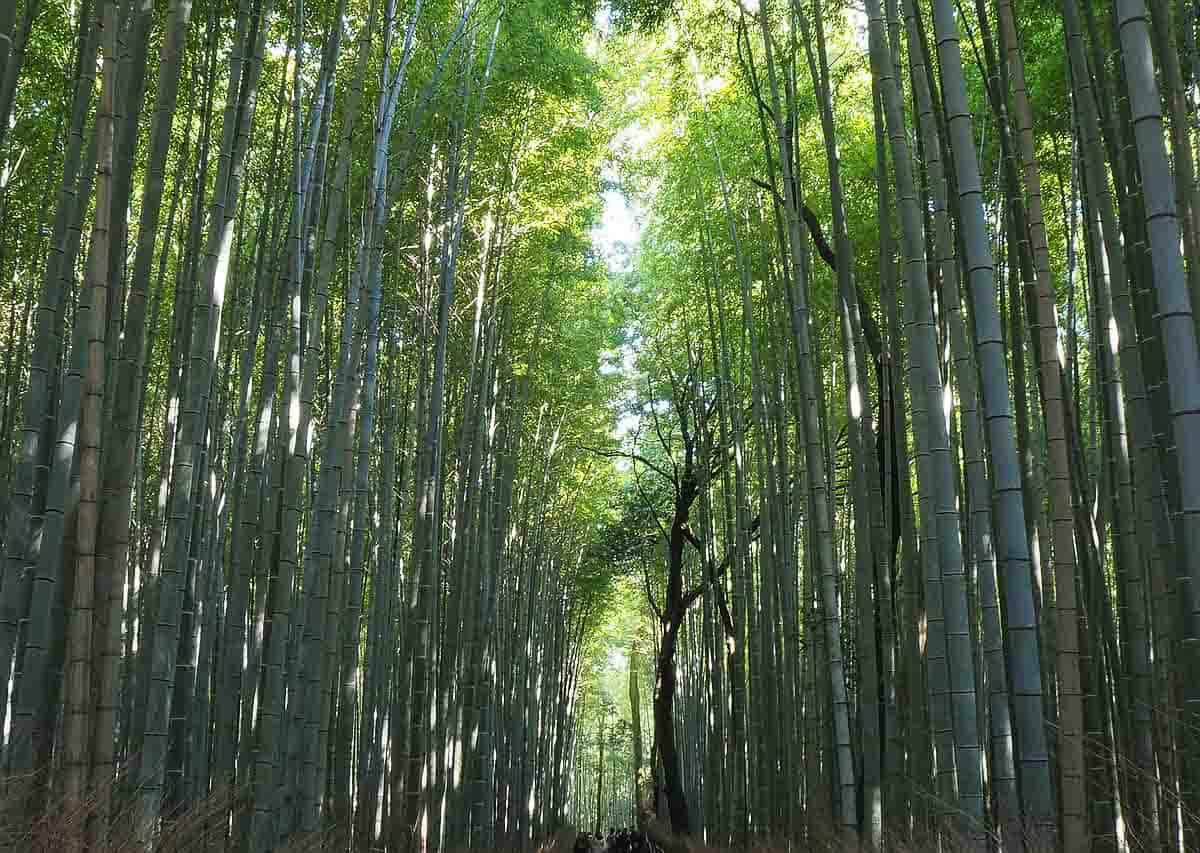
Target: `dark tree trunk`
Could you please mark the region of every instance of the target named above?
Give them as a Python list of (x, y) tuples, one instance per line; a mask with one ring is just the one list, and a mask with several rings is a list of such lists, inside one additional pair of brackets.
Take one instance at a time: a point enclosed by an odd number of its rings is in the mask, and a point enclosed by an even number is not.
[(679, 629), (684, 613), (678, 612), (678, 618), (672, 613), (663, 619), (663, 637), (657, 660), (657, 689), (654, 702), (654, 715), (655, 733), (662, 765), (663, 783), (671, 825), (675, 833), (685, 836), (692, 833), (689, 811), (683, 784), (679, 753), (673, 724), (676, 689), (675, 660)]
[[(663, 786), (673, 831), (680, 836), (690, 835), (692, 831), (674, 725), (674, 704), (677, 688), (675, 661), (679, 632), (689, 606), (698, 598), (700, 589), (685, 594), (683, 583), (684, 551), (691, 535), (688, 526), (691, 508), (700, 492), (694, 467), (695, 455), (694, 436), (684, 427), (686, 460), (682, 476), (677, 479), (673, 518), (668, 541), (669, 550), (666, 594), (664, 606), (659, 615), (662, 637), (657, 659), (656, 691), (654, 701), (654, 718), (655, 736), (662, 766)], [(681, 410), (681, 422), (687, 423)]]

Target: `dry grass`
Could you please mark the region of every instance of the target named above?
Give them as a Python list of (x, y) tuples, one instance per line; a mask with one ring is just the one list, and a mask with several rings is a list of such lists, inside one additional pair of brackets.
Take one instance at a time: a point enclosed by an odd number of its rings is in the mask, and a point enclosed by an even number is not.
[[(112, 816), (113, 831), (101, 843), (88, 846), (89, 823), (94, 825), (112, 791), (93, 791), (83, 800), (58, 799), (45, 802), (39, 798), (39, 776), (0, 778), (0, 849), (34, 853), (71, 853), (88, 849), (88, 853), (146, 853), (133, 837), (135, 816), (130, 806)], [(213, 792), (184, 812), (165, 819), (154, 853), (197, 853), (211, 849), (224, 833), (231, 813), (237, 818), (244, 817), (240, 810), (247, 799), (226, 790)], [(739, 847), (708, 846), (671, 835), (662, 821), (648, 814), (643, 816), (643, 826), (666, 853), (861, 853), (862, 848), (840, 834), (836, 827), (810, 821), (805, 828), (803, 843), (761, 838)], [(935, 838), (911, 838), (906, 831), (891, 831), (884, 853), (922, 853), (933, 850), (951, 851), (973, 849), (976, 845), (954, 842), (955, 830), (944, 830)], [(274, 853), (312, 853), (347, 850), (346, 833), (330, 830), (305, 836), (294, 836)], [(571, 828), (565, 828), (530, 848), (508, 847), (453, 851), (457, 853), (573, 853), (577, 832)], [(1052, 853), (1053, 847), (1027, 832), (1024, 847), (1030, 853)], [(1157, 853), (1139, 839), (1126, 838), (1132, 853)], [(949, 814), (951, 810), (934, 806), (934, 810)], [(111, 797), (114, 801), (127, 802), (127, 797)], [(1185, 821), (1195, 817), (1184, 814)]]
[[(84, 849), (91, 853), (145, 853), (145, 848), (135, 840), (136, 815), (132, 806), (126, 805), (111, 816), (109, 837), (94, 845), (88, 845), (89, 829), (103, 812), (106, 798), (120, 803), (124, 797), (111, 797), (114, 789), (92, 791), (83, 799), (55, 798), (34, 809), (33, 804), (42, 802), (39, 795), (40, 778), (36, 775), (12, 777), (0, 782), (0, 849), (34, 853), (65, 853)], [(215, 842), (223, 836), (231, 813), (238, 817), (239, 802), (228, 788), (212, 792), (178, 815), (166, 815), (154, 849), (155, 853), (198, 853), (212, 849)], [(273, 853), (317, 853), (345, 848), (338, 833), (329, 831), (295, 836)]]
[[(2, 784), (3, 796), (0, 800), (0, 848), (38, 853), (63, 853), (67, 851), (87, 849), (96, 853), (145, 853), (133, 836), (136, 820), (133, 806), (125, 804), (112, 814), (108, 836), (95, 845), (88, 846), (89, 826), (94, 833), (97, 822), (108, 808), (107, 803), (125, 802), (123, 797), (114, 796), (116, 785), (103, 789), (92, 789), (85, 798), (56, 797), (47, 801), (39, 773), (27, 776), (7, 778)], [(155, 848), (156, 853), (190, 853), (206, 849), (221, 832), (232, 802), (228, 792), (221, 791), (211, 794), (186, 811), (165, 821)]]

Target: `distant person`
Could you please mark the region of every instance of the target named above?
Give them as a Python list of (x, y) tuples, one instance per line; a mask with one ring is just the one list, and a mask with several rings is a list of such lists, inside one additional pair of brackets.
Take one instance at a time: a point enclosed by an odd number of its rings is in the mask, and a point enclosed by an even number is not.
[(628, 827), (623, 827), (618, 830), (616, 837), (616, 844), (615, 846), (617, 853), (630, 853), (631, 849), (631, 837)]

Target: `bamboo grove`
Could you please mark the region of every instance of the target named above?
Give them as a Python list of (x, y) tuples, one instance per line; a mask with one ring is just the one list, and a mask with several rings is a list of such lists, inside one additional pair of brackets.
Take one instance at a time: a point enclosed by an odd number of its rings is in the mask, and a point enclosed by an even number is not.
[[(881, 849), (1191, 850), (1200, 845), (1196, 658), (1198, 446), (1196, 188), (1196, 10), (1193, 3), (867, 0), (864, 6), (762, 0), (738, 3), (628, 4), (618, 10), (644, 33), (622, 46), (635, 59), (619, 75), (624, 127), (614, 142), (627, 188), (645, 206), (646, 230), (626, 277), (635, 361), (627, 389), (628, 431), (613, 455), (628, 471), (623, 525), (643, 539), (626, 554), (644, 630), (608, 643), (634, 653), (617, 676), (597, 677), (585, 697), (577, 824), (633, 813), (644, 795), (677, 832), (737, 846), (760, 837)], [(614, 748), (614, 714), (637, 732)], [(618, 776), (631, 764), (637, 783), (629, 794)]]
[[(823, 0), (633, 0), (597, 6), (542, 0), (17, 0), (0, 5), (0, 841), (9, 850), (519, 850), (570, 824), (592, 830), (639, 821), (667, 848), (773, 841), (791, 849), (1200, 850), (1200, 213), (1196, 155), (1200, 60), (1192, 0), (872, 0), (843, 6)], [(639, 244), (606, 258), (594, 236), (615, 186), (645, 219)]]
[(246, 849), (491, 847), (540, 835), (563, 811), (562, 791), (536, 782), (564, 774), (572, 734), (571, 700), (582, 636), (605, 580), (589, 550), (591, 521), (608, 475), (575, 446), (607, 435), (609, 384), (595, 368), (611, 337), (605, 279), (587, 240), (604, 137), (588, 123), (599, 105), (591, 65), (578, 46), (590, 22), (561, 6), (368, 2), (139, 2), (64, 4), (5, 4), (3, 73), (4, 464), (2, 622), (5, 847)]

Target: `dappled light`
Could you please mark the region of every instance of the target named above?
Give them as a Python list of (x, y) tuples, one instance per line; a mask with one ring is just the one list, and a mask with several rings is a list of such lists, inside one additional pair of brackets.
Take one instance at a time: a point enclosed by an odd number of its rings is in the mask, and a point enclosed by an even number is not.
[(5, 1), (0, 12), (0, 849), (38, 853), (351, 853), (840, 853), (1189, 853), (1200, 849), (1200, 131), (1200, 12), (1191, 0), (862, 0), (166, 0)]

